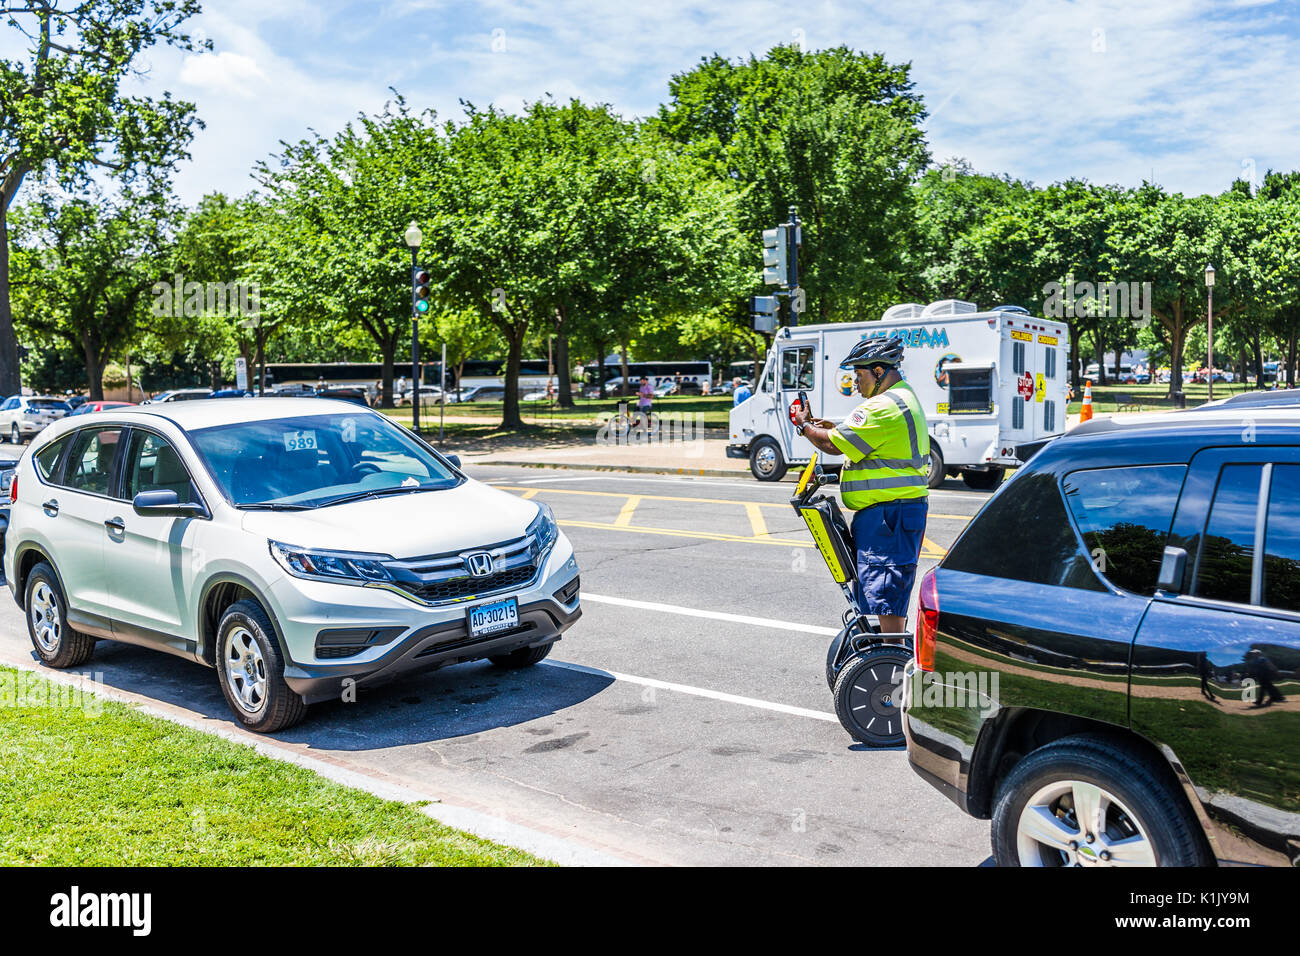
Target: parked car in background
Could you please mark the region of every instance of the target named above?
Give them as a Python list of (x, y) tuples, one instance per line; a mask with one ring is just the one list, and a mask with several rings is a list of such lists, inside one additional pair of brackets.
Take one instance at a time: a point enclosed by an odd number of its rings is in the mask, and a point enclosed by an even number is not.
[(1294, 389), (1255, 390), (1243, 392), (1199, 406), (1195, 410), (1229, 407), (1235, 409), (1244, 408), (1253, 408), (1282, 407), (1300, 405), (1300, 388)]
[(920, 585), (917, 640), (903, 690), (909, 760), (917, 773), (974, 817), (990, 819), (994, 859), (1000, 865), (1074, 866), (1253, 864), (1295, 865), (1300, 857), (1300, 456), (1300, 410), (1252, 409), (1250, 429), (1243, 428), (1241, 409), (1230, 405), (1194, 413), (1142, 415), (1084, 423), (1060, 438), (1018, 450), (1029, 462), (998, 490)]
[(0, 457), (0, 548), (2, 548), (3, 537), (8, 527), (10, 508), (10, 497), (13, 479), (19, 458), (6, 455)]
[(49, 396), (35, 396), (15, 395), (0, 403), (0, 439), (17, 444), (40, 433), (48, 425), (70, 414), (73, 409), (60, 398)]
[(136, 404), (131, 402), (109, 401), (86, 401), (79, 405), (70, 415), (79, 416), (109, 409), (132, 406)]
[(254, 397), (254, 393), (250, 391), (236, 388), (230, 388), (213, 391), (206, 397), (215, 399), (226, 398), (235, 398)]
[[(421, 405), (435, 404), (439, 402), (441, 395), (441, 391), (438, 386), (430, 385), (422, 385), (419, 390)], [(399, 395), (395, 395), (394, 401), (397, 406), (411, 405), (411, 390), (409, 387)]]
[(505, 385), (481, 385), (465, 387), (458, 390), (449, 390), (447, 396), (447, 403), (503, 402), (505, 397)]
[(75, 410), (88, 401), (88, 397), (81, 395), (64, 395), (64, 401), (74, 410)]
[(252, 731), (273, 733), (302, 719), (309, 704), (417, 671), (485, 658), (502, 668), (536, 665), (581, 613), (577, 559), (549, 508), (470, 479), (457, 464), (376, 412), (337, 401), (265, 399), (253, 402), (204, 402), (126, 409), (62, 424), (19, 462), (4, 555), (10, 592), (24, 612), (33, 648), (46, 667), (69, 668), (87, 663), (99, 638), (138, 644), (214, 668), (220, 688), (235, 718)]
[(140, 404), (155, 404), (191, 400), (205, 399), (211, 397), (213, 393), (211, 389), (203, 388), (191, 388), (166, 391), (150, 399), (146, 399)]
[(347, 387), (327, 387), (316, 392), (316, 397), (343, 401), (369, 408), (370, 404), (364, 389)]

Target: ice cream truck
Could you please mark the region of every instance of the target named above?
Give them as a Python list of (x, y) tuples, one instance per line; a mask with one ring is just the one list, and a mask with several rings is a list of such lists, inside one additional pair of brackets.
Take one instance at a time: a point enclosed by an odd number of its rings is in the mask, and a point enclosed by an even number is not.
[[(978, 489), (996, 488), (1007, 468), (1016, 467), (1015, 447), (1064, 432), (1068, 391), (1068, 328), (1064, 323), (1035, 317), (1019, 306), (1005, 305), (986, 310), (961, 300), (943, 300), (924, 306), (910, 303), (893, 306), (877, 321), (798, 326), (778, 329), (753, 395), (731, 411), (727, 456), (748, 459), (754, 477), (766, 481), (781, 480), (790, 466), (808, 462), (814, 448), (794, 430), (788, 411), (800, 391), (807, 392), (814, 416), (839, 422), (864, 400), (856, 393), (853, 373), (838, 366), (853, 344), (864, 338), (899, 336), (906, 349), (900, 372), (917, 395), (925, 411), (930, 439), (930, 487), (937, 487), (946, 477), (960, 475), (968, 486)], [(842, 457), (829, 456), (827, 464), (843, 463)]]

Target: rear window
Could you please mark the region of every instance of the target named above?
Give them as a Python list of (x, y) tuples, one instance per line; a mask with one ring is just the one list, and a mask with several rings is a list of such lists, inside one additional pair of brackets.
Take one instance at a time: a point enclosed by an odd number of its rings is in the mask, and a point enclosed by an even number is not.
[(65, 402), (58, 400), (37, 400), (28, 400), (29, 407), (40, 410), (52, 410), (71, 411), (71, 407)]
[(1168, 535), (1186, 471), (1185, 465), (1159, 465), (1077, 471), (1066, 476), (1063, 483), (1064, 494), (1095, 568), (1117, 587), (1145, 596), (1154, 595)]
[(946, 569), (1041, 584), (1072, 587), (1097, 591), (1106, 590), (1093, 571), (1070, 522), (1055, 477), (1046, 472), (1021, 474), (994, 496), (960, 537), (941, 564)]

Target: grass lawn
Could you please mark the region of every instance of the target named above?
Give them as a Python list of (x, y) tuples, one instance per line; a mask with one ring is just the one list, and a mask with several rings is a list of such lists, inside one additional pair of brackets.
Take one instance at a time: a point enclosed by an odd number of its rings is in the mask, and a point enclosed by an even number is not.
[[(1094, 413), (1112, 413), (1118, 410), (1117, 396), (1127, 396), (1139, 403), (1143, 411), (1171, 410), (1176, 406), (1168, 397), (1169, 384), (1096, 386), (1092, 388)], [(1208, 385), (1185, 383), (1182, 389), (1186, 396), (1186, 405), (1190, 408), (1208, 401)], [(1214, 390), (1216, 400), (1247, 390), (1251, 387), (1240, 383), (1216, 383)], [(1081, 393), (1068, 404), (1067, 413), (1077, 415), (1082, 405)]]
[[(566, 409), (543, 402), (520, 402), (520, 411), (526, 422), (546, 423), (552, 420), (559, 422), (566, 420), (596, 420), (601, 412), (616, 413), (620, 400), (617, 396), (602, 400), (576, 399), (574, 409)], [(653, 406), (654, 411), (704, 415), (703, 423), (706, 427), (727, 428), (729, 424), (729, 413), (733, 405), (731, 396), (678, 396), (654, 399)], [(480, 417), (501, 420), (503, 405), (499, 402), (448, 404), (444, 413), (449, 417)], [(438, 404), (426, 404), (421, 407), (422, 426), (429, 422), (436, 424), (439, 408)], [(412, 411), (408, 406), (385, 411), (396, 420), (409, 425)], [(633, 408), (636, 404), (636, 395), (621, 399)]]
[(40, 678), (0, 667), (0, 865), (121, 866), (172, 865), (545, 865), (545, 860), (442, 826), (412, 807), (338, 785), (306, 769), (260, 756), (252, 749), (142, 714), (121, 703), (95, 699), (95, 708)]

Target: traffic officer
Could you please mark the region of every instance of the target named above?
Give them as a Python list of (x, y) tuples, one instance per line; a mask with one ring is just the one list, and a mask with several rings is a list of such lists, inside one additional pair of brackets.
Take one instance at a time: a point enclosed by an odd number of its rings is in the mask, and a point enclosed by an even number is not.
[(923, 538), (928, 508), (929, 435), (921, 403), (897, 370), (904, 354), (901, 338), (874, 338), (860, 340), (851, 350), (839, 367), (854, 370), (857, 390), (865, 399), (841, 424), (812, 419), (810, 410), (798, 404), (794, 412), (796, 427), (819, 451), (846, 456), (839, 485), (844, 506), (855, 511), (852, 522), (862, 613), (878, 616), (882, 633), (900, 634), (905, 630), (909, 599)]

